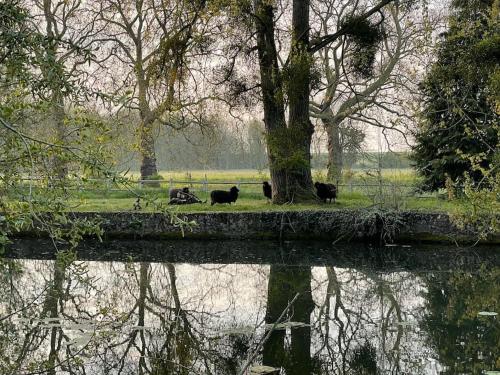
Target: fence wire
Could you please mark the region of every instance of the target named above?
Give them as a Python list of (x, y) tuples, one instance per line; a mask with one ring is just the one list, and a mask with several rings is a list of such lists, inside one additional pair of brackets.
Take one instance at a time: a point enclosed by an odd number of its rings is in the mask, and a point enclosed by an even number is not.
[[(206, 177), (202, 179), (193, 179), (189, 178), (183, 179), (169, 179), (149, 180), (133, 179), (125, 180), (128, 186), (132, 186), (138, 189), (151, 189), (167, 191), (172, 188), (188, 187), (194, 191), (208, 193), (213, 187), (222, 186), (236, 186), (242, 189), (246, 186), (253, 188), (251, 190), (258, 191), (257, 187), (262, 185), (263, 181), (233, 180), (211, 180)], [(369, 196), (379, 194), (398, 196), (405, 196), (424, 197), (435, 196), (435, 194), (424, 193), (420, 191), (415, 184), (381, 181), (383, 182), (371, 181), (363, 181), (358, 179), (345, 182), (336, 181), (337, 190), (339, 195), (343, 193), (360, 193)], [(125, 192), (128, 190), (124, 184), (117, 183), (111, 179), (90, 178), (79, 180), (80, 179), (70, 180), (70, 186), (65, 189), (87, 192), (103, 193), (104, 192)], [(39, 186), (46, 186), (52, 183), (46, 179), (34, 177), (20, 179), (26, 182), (30, 182), (35, 183)]]

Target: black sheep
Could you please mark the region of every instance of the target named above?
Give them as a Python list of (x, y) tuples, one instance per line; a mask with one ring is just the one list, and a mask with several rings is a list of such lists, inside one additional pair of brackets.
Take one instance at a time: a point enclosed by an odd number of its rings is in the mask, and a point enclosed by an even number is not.
[(319, 182), (317, 182), (313, 185), (316, 187), (316, 194), (320, 199), (326, 203), (327, 199), (329, 199), (330, 204), (333, 198), (334, 204), (337, 194), (337, 189), (335, 185), (331, 184), (327, 184)]
[(263, 192), (264, 196), (270, 200), (272, 199), (272, 188), (270, 184), (266, 181), (264, 181), (263, 184)]
[(187, 193), (183, 192), (182, 194), (182, 198), (176, 197), (171, 198), (168, 204), (171, 205), (179, 205), (188, 204), (201, 203), (206, 203), (206, 200), (203, 202), (195, 195), (192, 193)]
[(236, 186), (232, 186), (229, 192), (228, 191), (216, 190), (212, 191), (210, 195), (211, 197), (211, 205), (214, 205), (216, 203), (227, 203), (231, 204), (231, 202), (236, 202), (238, 195), (239, 190)]
[(207, 201), (203, 202), (195, 196), (193, 195), (191, 195), (184, 199), (182, 198), (172, 198), (169, 202), (168, 204), (171, 205), (182, 205), (186, 204), (203, 203), (207, 203), (205, 202)]
[(189, 189), (188, 187), (185, 187), (181, 189), (177, 188), (173, 188), (169, 190), (169, 197), (170, 199), (177, 198), (182, 199), (186, 199), (189, 194), (190, 194)]

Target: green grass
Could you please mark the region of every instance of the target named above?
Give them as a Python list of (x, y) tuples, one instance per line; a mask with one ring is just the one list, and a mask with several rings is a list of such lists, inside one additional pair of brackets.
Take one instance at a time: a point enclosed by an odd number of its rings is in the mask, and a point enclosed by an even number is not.
[[(263, 199), (255, 199), (247, 197), (240, 197), (236, 203), (230, 205), (226, 204), (217, 204), (211, 207), (209, 202), (189, 205), (173, 206), (167, 206), (173, 211), (185, 213), (210, 212), (250, 212), (273, 211), (332, 210), (348, 208), (358, 208), (369, 207), (373, 205), (373, 201), (369, 197), (356, 193), (342, 195), (335, 204), (313, 203), (296, 204), (274, 205), (269, 203)], [(83, 212), (114, 212), (133, 211), (133, 206), (136, 198), (95, 198), (93, 199), (83, 199), (71, 201), (72, 210)], [(416, 198), (412, 197), (400, 202), (399, 208), (403, 209), (429, 211), (450, 212), (456, 211), (459, 207), (455, 202), (450, 202), (432, 197), (426, 198)], [(141, 203), (143, 212), (150, 212), (154, 211), (152, 206), (147, 207), (145, 202)], [(154, 203), (167, 205), (169, 199), (163, 198), (157, 198)]]
[[(304, 204), (296, 204), (274, 205), (263, 199), (241, 194), (236, 203), (230, 204), (217, 204), (211, 207), (209, 199), (204, 203), (168, 207), (177, 212), (236, 212), (247, 211), (251, 212), (270, 211), (280, 211), (301, 210), (322, 209), (324, 210), (346, 208), (356, 208), (368, 206), (370, 202), (368, 198), (359, 194), (353, 194), (341, 200), (334, 204), (310, 203)], [(133, 211), (134, 198), (116, 198), (96, 199), (87, 199), (77, 200), (70, 202), (76, 211), (94, 211), (101, 212), (110, 211), (114, 212), (119, 211)], [(164, 197), (156, 199), (155, 203), (161, 203), (166, 205), (169, 201)], [(153, 211), (152, 207), (146, 207), (145, 203), (141, 203), (144, 212), (149, 212)], [(205, 194), (198, 194), (202, 201), (206, 199)]]
[[(376, 195), (380, 193), (377, 174), (360, 171), (349, 172), (339, 188), (339, 196), (336, 204), (319, 203), (276, 205), (268, 203), (262, 193), (261, 181), (270, 180), (267, 171), (261, 172), (253, 170), (232, 170), (230, 171), (189, 171), (193, 184), (190, 188), (205, 203), (181, 206), (168, 206), (171, 209), (178, 212), (216, 212), (271, 211), (310, 210), (314, 209), (327, 210), (368, 207), (374, 205)], [(171, 181), (190, 181), (185, 172), (160, 172), (164, 179), (160, 188), (140, 188), (138, 184), (131, 183), (132, 191), (102, 183), (93, 183), (73, 192), (69, 210), (85, 212), (107, 212), (132, 211), (136, 199), (135, 192), (155, 201), (155, 205), (146, 206), (145, 200), (142, 200), (142, 211), (151, 212), (157, 204), (167, 206), (168, 200), (168, 187), (177, 187), (188, 186), (188, 183), (179, 183), (171, 185)], [(386, 186), (381, 190), (386, 207), (397, 207), (404, 209), (451, 212), (459, 209), (459, 204), (438, 198), (435, 194), (426, 196), (415, 194), (415, 188), (417, 181), (414, 171), (406, 169), (382, 170), (382, 181)], [(233, 183), (241, 183), (239, 198), (235, 204), (210, 206), (209, 191), (216, 189), (228, 190)], [(324, 180), (325, 171), (316, 169), (313, 173), (314, 180)], [(206, 179), (210, 182), (206, 186), (195, 183)], [(127, 177), (138, 178), (133, 173)], [(244, 184), (249, 182), (259, 182), (256, 184)], [(223, 182), (232, 184), (219, 184)]]
[[(278, 205), (271, 204), (263, 197), (250, 193), (246, 193), (243, 189), (237, 201), (232, 204), (217, 204), (211, 207), (209, 197), (204, 193), (198, 193), (199, 198), (208, 202), (189, 205), (173, 206), (167, 206), (168, 200), (166, 195), (149, 194), (149, 198), (153, 199), (156, 204), (160, 204), (180, 213), (215, 212), (243, 212), (320, 210), (352, 209), (369, 207), (374, 205), (373, 197), (354, 192), (341, 194), (336, 203), (324, 203), (320, 202)], [(110, 212), (133, 211), (133, 206), (136, 199), (131, 197), (123, 198), (112, 197), (104, 198), (93, 197), (95, 198), (81, 198), (70, 202), (75, 211), (90, 212)], [(401, 209), (406, 209), (426, 211), (453, 212), (460, 208), (456, 202), (450, 202), (433, 196), (425, 197), (411, 197), (397, 198), (395, 202), (388, 197), (386, 207), (396, 207), (394, 203)], [(152, 205), (147, 206), (145, 201), (141, 201), (142, 212), (151, 212), (155, 210)]]

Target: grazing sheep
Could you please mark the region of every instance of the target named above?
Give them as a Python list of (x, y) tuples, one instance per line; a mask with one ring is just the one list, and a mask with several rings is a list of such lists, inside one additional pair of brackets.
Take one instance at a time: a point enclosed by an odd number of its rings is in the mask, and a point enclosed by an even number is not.
[(270, 200), (272, 199), (272, 188), (270, 184), (266, 181), (264, 181), (263, 184), (263, 192), (264, 196)]
[(229, 192), (220, 190), (216, 190), (212, 191), (210, 195), (211, 199), (211, 205), (214, 205), (216, 203), (227, 203), (231, 204), (231, 202), (236, 202), (238, 195), (239, 190), (236, 186), (232, 186)]
[(316, 187), (316, 194), (325, 204), (328, 198), (329, 199), (330, 204), (333, 198), (334, 204), (335, 202), (337, 194), (337, 189), (335, 185), (331, 184), (327, 184), (319, 182), (317, 182), (313, 185)]
[(169, 197), (170, 199), (177, 198), (182, 199), (186, 199), (187, 195), (189, 195), (190, 194), (189, 189), (188, 187), (184, 187), (181, 189), (177, 188), (173, 188), (169, 190)]

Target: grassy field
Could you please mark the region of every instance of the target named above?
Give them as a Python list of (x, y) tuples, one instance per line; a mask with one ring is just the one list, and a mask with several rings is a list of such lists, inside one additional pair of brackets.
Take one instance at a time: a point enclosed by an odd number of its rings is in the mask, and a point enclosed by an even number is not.
[[(383, 170), (381, 176), (371, 172), (355, 171), (347, 175), (340, 183), (337, 204), (325, 204), (320, 202), (307, 204), (275, 205), (269, 204), (263, 195), (261, 182), (269, 179), (268, 173), (251, 170), (209, 171), (171, 172), (162, 172), (161, 188), (141, 188), (139, 184), (131, 183), (133, 192), (112, 186), (108, 189), (100, 188), (80, 191), (70, 202), (73, 210), (87, 212), (94, 211), (103, 212), (132, 211), (136, 198), (135, 193), (146, 196), (146, 200), (141, 200), (142, 211), (154, 211), (158, 206), (167, 207), (168, 199), (168, 188), (188, 186), (205, 203), (181, 206), (168, 206), (172, 210), (179, 212), (223, 212), (246, 211), (270, 211), (320, 209), (325, 210), (368, 207), (383, 202), (384, 206), (389, 208), (414, 209), (451, 212), (457, 208), (457, 204), (439, 198), (435, 195), (424, 195), (416, 193), (417, 178), (412, 170)], [(233, 184), (239, 185), (240, 195), (236, 204), (210, 206), (209, 191), (216, 189), (228, 190)], [(324, 180), (325, 171), (317, 170), (313, 172), (314, 180)], [(147, 200), (155, 202), (146, 206)], [(128, 176), (137, 179), (138, 175)], [(377, 183), (381, 180), (383, 188)]]
[[(162, 182), (168, 184), (170, 180), (177, 181), (186, 181), (190, 178), (194, 181), (200, 182), (206, 178), (209, 182), (260, 182), (265, 180), (269, 180), (269, 172), (266, 170), (261, 171), (255, 170), (211, 170), (209, 171), (197, 170), (191, 171), (162, 171), (158, 174), (163, 178)], [(381, 176), (384, 181), (389, 181), (401, 183), (413, 183), (417, 181), (417, 177), (413, 169), (382, 169)], [(372, 180), (377, 180), (376, 171), (364, 170), (353, 170), (351, 171), (346, 171), (343, 178), (342, 183), (357, 182)], [(326, 170), (317, 169), (312, 171), (313, 179), (323, 181), (326, 177)], [(132, 179), (139, 179), (140, 175), (137, 173), (129, 173), (127, 176)]]
[[(236, 212), (247, 211), (251, 212), (270, 211), (309, 210), (315, 209), (328, 210), (347, 208), (360, 208), (373, 206), (374, 202), (368, 197), (355, 193), (346, 193), (345, 195), (341, 195), (336, 203), (328, 204), (321, 203), (282, 205), (274, 205), (267, 203), (265, 199), (247, 197), (244, 193), (235, 204), (229, 205), (216, 205), (212, 206), (208, 203), (203, 203), (181, 206), (168, 206), (173, 210), (177, 212), (191, 213), (200, 212)], [(96, 198), (78, 199), (70, 201), (74, 211), (87, 212), (112, 212), (133, 211), (133, 206), (136, 198)], [(396, 206), (387, 205), (388, 208), (394, 208), (430, 211), (451, 212), (456, 210), (457, 206), (455, 203), (432, 197), (419, 198), (411, 197), (402, 201)], [(164, 197), (158, 197), (152, 196), (157, 204), (159, 203), (166, 206), (168, 199)], [(147, 206), (142, 202), (142, 211), (149, 212), (156, 210), (151, 206)], [(199, 194), (200, 198), (205, 199), (204, 194)]]

